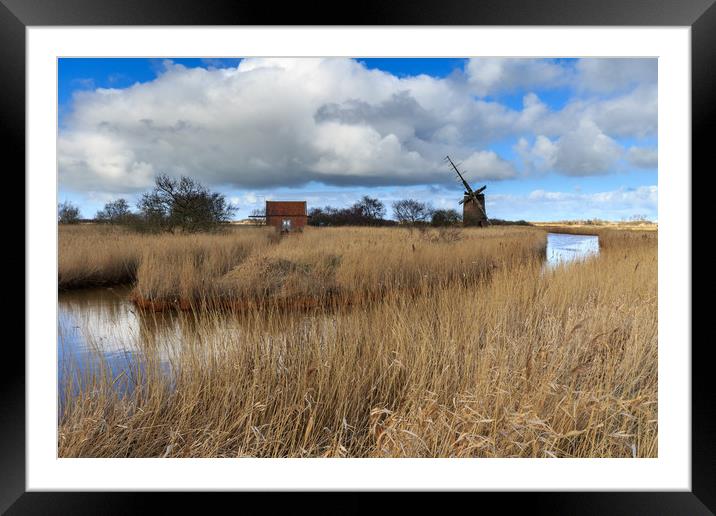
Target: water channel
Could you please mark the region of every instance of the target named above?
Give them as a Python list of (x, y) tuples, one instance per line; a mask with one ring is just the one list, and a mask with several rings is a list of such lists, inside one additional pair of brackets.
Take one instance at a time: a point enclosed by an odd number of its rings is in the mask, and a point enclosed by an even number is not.
[[(131, 287), (115, 287), (61, 292), (58, 297), (58, 386), (65, 385), (67, 376), (72, 375), (76, 383), (82, 381), (82, 377), (102, 367), (109, 368), (112, 377), (126, 376), (137, 373), (137, 366), (142, 367), (142, 346), (153, 345), (154, 356), (158, 356), (169, 375), (171, 370), (169, 365), (171, 356), (177, 344), (197, 340), (196, 334), (191, 331), (193, 315), (169, 313), (152, 313), (144, 314), (136, 310), (129, 298)], [(599, 254), (598, 236), (547, 233), (546, 267), (550, 268)], [(223, 328), (227, 331), (240, 331), (240, 319), (234, 321), (227, 320)], [(132, 381), (117, 383), (131, 389)]]

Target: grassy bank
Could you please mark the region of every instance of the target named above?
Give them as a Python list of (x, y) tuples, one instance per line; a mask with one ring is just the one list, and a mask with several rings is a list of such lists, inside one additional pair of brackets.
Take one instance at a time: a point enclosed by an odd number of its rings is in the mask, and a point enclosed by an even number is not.
[[(188, 250), (194, 248), (216, 248), (213, 260), (223, 260), (228, 253), (236, 251), (243, 257), (241, 249), (262, 245), (274, 236), (267, 228), (236, 228), (217, 234), (182, 235), (166, 234), (156, 235), (135, 233), (120, 226), (93, 224), (85, 225), (68, 225), (60, 226), (58, 236), (58, 288), (69, 289), (119, 284), (132, 284), (136, 282), (140, 267), (147, 257), (151, 259), (163, 250)], [(188, 253), (183, 253), (188, 258), (195, 256)]]
[(151, 244), (151, 237), (131, 233), (122, 228), (112, 226), (90, 225), (60, 225), (58, 233), (58, 289), (67, 289), (134, 282), (142, 248)]
[(535, 227), (548, 232), (555, 233), (585, 235), (594, 235), (599, 236), (599, 242), (600, 248), (617, 247), (615, 248), (646, 245), (647, 246), (654, 246), (658, 240), (658, 232), (655, 224), (644, 224), (640, 225), (615, 223), (598, 225), (537, 223)]
[(331, 298), (376, 298), (397, 289), (424, 292), (424, 288), (456, 283), (470, 284), (488, 275), (498, 267), (506, 267), (544, 254), (545, 232), (531, 228), (501, 227), (482, 229), (441, 229), (412, 230), (401, 228), (307, 228), (304, 233), (281, 238), (268, 228), (236, 228), (217, 235), (138, 235), (115, 227), (61, 228), (60, 235), (59, 288), (124, 283), (135, 284), (135, 298), (152, 302), (159, 306), (164, 303), (186, 306), (218, 300), (255, 301), (305, 299), (321, 302)]
[[(59, 429), (60, 457), (329, 457), (657, 457), (657, 241), (615, 237), (596, 259), (544, 272), (541, 257), (522, 254), (537, 244), (528, 233), (511, 243), (508, 234), (482, 232), (470, 246), (470, 234), (461, 238), (405, 232), (396, 237), (368, 229), (340, 240), (344, 231), (306, 233), (299, 247), (290, 241), (260, 246), (227, 271), (227, 264), (206, 265), (206, 277), (222, 277), (237, 289), (263, 285), (258, 266), (281, 258), (295, 264), (313, 263), (312, 274), (325, 275), (327, 257), (339, 254), (342, 258), (330, 276), (330, 284), (358, 288), (365, 283), (415, 281), (427, 294), (416, 297), (391, 288), (381, 302), (341, 312), (319, 310), (309, 317), (257, 311), (247, 314), (235, 330), (218, 309), (186, 318), (195, 339), (175, 343), (180, 350), (172, 359), (173, 381), (159, 371), (158, 350), (148, 341), (140, 343), (149, 361), (144, 369), (118, 379), (105, 372), (89, 377), (81, 395), (67, 398)], [(449, 280), (460, 260), (481, 263), (491, 271), (487, 279), (473, 284)], [(119, 398), (115, 384), (141, 378), (132, 394)], [(304, 288), (297, 279), (281, 284), (281, 289)], [(186, 277), (202, 276), (189, 266)], [(439, 279), (423, 281), (425, 271)], [(199, 252), (193, 263), (205, 263)]]
[(561, 230), (566, 231), (575, 231), (573, 232), (596, 230), (616, 230), (639, 231), (654, 232), (658, 230), (658, 223), (647, 221), (622, 221), (618, 222), (612, 221), (559, 221), (555, 222), (532, 222), (531, 225), (542, 228), (552, 228), (557, 231)]
[(143, 256), (138, 271), (135, 293), (141, 298), (156, 301), (179, 300), (193, 304), (221, 300), (254, 301), (261, 304), (267, 301), (300, 302), (310, 301), (319, 304), (330, 301), (376, 299), (397, 290), (425, 293), (426, 289), (459, 283), (472, 284), (489, 275), (498, 267), (506, 267), (543, 255), (545, 247), (545, 233), (535, 229), (503, 228), (461, 230), (412, 230), (393, 228), (308, 228), (306, 232), (270, 242), (266, 239), (237, 243), (227, 238), (222, 243), (195, 241), (190, 243), (176, 242), (169, 245), (157, 246)]

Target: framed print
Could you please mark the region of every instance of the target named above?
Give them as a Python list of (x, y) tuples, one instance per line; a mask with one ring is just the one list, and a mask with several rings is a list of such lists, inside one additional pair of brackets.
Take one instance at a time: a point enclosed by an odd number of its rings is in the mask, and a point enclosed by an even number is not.
[(536, 512), (709, 514), (716, 510), (713, 429), (707, 350), (691, 341), (692, 169), (706, 160), (706, 134), (713, 112), (716, 7), (711, 2), (529, 3), (515, 1), (474, 5), (366, 5), (348, 19), (314, 7), (277, 12), (246, 5), (207, 9), (189, 2), (135, 7), (75, 0), (60, 10), (42, 2), (3, 1), (1, 12), (4, 138), (26, 175), (26, 352), (3, 380), (2, 509), (14, 514), (87, 510), (120, 513), (139, 509), (133, 491), (480, 491), (518, 491)]

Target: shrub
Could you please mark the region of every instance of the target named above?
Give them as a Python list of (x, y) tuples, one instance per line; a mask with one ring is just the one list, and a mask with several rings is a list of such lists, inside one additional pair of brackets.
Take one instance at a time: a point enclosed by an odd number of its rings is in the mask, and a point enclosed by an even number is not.
[(68, 200), (64, 202), (59, 204), (58, 207), (58, 224), (74, 224), (79, 223), (80, 219), (80, 211), (78, 207)]

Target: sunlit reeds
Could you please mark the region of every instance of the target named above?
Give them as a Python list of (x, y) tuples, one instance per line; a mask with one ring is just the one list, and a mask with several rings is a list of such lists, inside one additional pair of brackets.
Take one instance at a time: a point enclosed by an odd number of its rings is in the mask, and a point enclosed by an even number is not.
[[(306, 315), (259, 307), (227, 323), (229, 315), (219, 308), (184, 313), (193, 339), (175, 342), (171, 378), (159, 369), (159, 354), (149, 341), (141, 342), (146, 364), (132, 393), (119, 397), (107, 370), (96, 374), (80, 395), (68, 397), (59, 428), (59, 456), (68, 457), (657, 457), (657, 241), (615, 236), (596, 258), (547, 270), (543, 267), (538, 230), (466, 230), (458, 239), (432, 232), (372, 229), (319, 230), (273, 244), (260, 242), (244, 256), (244, 246), (228, 247), (221, 251), (241, 258), (208, 261), (194, 257), (188, 272), (174, 262), (145, 257), (155, 274), (175, 278), (166, 283), (192, 288), (268, 289), (277, 296), (329, 286), (357, 290), (381, 284), (390, 285), (381, 301), (343, 309), (320, 307)], [(261, 267), (285, 267), (289, 272), (280, 285), (267, 285)], [(490, 274), (468, 283), (457, 279), (473, 265)], [(423, 289), (420, 296), (396, 287), (405, 282)], [(209, 241), (194, 242), (191, 249), (213, 249)], [(180, 249), (163, 244), (166, 253), (181, 255)]]

